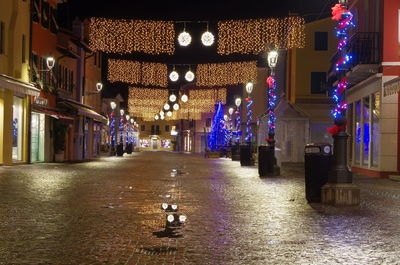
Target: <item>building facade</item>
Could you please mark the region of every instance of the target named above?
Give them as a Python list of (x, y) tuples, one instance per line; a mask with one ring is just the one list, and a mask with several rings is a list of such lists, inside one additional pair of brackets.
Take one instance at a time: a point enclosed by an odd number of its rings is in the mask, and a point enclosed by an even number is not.
[(29, 45), (29, 41), (31, 32), (30, 27), (30, 1), (9, 0), (11, 1), (1, 1), (0, 6), (0, 164), (5, 165), (12, 165), (22, 163), (28, 163), (30, 159), (29, 146), (31, 96), (39, 96), (39, 90), (30, 83), (29, 72), (29, 62), (30, 58)]
[(400, 161), (400, 153), (399, 106), (398, 79), (400, 72), (400, 2), (396, 0), (354, 1), (349, 1), (349, 7), (354, 16), (355, 27), (351, 36), (348, 51), (352, 56), (351, 64), (346, 74), (349, 86), (346, 92), (346, 100), (349, 106), (347, 114), (348, 122), (347, 130), (350, 135), (348, 154), (350, 158), (350, 165), (354, 171), (380, 177), (386, 177), (391, 174), (399, 173)]

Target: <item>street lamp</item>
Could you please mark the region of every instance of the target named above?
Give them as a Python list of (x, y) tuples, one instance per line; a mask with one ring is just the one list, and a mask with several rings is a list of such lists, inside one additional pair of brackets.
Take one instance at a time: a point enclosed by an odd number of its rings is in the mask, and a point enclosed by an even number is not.
[(96, 88), (99, 93), (102, 89), (103, 87), (103, 84), (100, 82), (97, 82), (96, 84)]
[(251, 109), (253, 102), (252, 97), (251, 99), (250, 95), (253, 90), (254, 85), (252, 82), (248, 82), (245, 87), (248, 94), (248, 97), (246, 98), (247, 104), (246, 103), (247, 112), (246, 131), (246, 135), (245, 140), (246, 144), (251, 145), (252, 137), (251, 123), (252, 119), (252, 109)]
[(55, 61), (54, 57), (47, 57), (46, 60), (46, 64), (49, 72), (50, 71), (52, 70), (52, 69), (55, 65)]
[(268, 146), (259, 146), (259, 161), (258, 165), (259, 169), (259, 176), (280, 176), (280, 169), (277, 165), (277, 160), (275, 156), (275, 132), (276, 122), (275, 111), (276, 103), (278, 98), (276, 88), (275, 69), (277, 65), (278, 59), (278, 51), (270, 51), (268, 54), (268, 64), (271, 70), (271, 75), (267, 78), (268, 92), (268, 100), (267, 104), (269, 117), (267, 122), (268, 130), (268, 136), (266, 139)]
[(123, 156), (123, 139), (124, 121), (124, 113), (125, 113), (123, 109), (120, 109), (120, 113), (119, 128), (120, 137), (119, 138), (119, 143), (117, 147), (117, 156)]
[(111, 139), (111, 148), (110, 153), (111, 155), (115, 155), (115, 144), (116, 140), (115, 133), (116, 135), (115, 124), (115, 115), (116, 103), (113, 101), (110, 102), (110, 106), (112, 110), (112, 111), (110, 115), (110, 121)]

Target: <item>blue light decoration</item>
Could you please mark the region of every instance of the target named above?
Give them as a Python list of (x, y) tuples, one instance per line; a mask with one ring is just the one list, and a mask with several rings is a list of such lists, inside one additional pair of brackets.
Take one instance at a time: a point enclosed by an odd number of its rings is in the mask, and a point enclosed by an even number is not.
[(116, 138), (115, 133), (116, 135), (115, 124), (115, 116), (114, 112), (115, 111), (111, 112), (110, 117), (110, 121), (111, 137), (111, 146), (115, 146), (116, 142)]
[(269, 137), (266, 139), (268, 143), (269, 142), (274, 140), (275, 131), (276, 125), (275, 126), (276, 121), (275, 110), (277, 100), (277, 96), (276, 89), (277, 89), (276, 84), (276, 80), (273, 74), (267, 78), (268, 92), (268, 100), (267, 105), (269, 108), (268, 110), (269, 118), (267, 122), (268, 128), (268, 133)]
[(246, 98), (247, 104), (246, 103), (247, 113), (246, 130), (245, 142), (248, 144), (251, 144), (252, 136), (253, 136), (252, 131), (251, 125), (252, 117), (252, 110), (251, 108), (253, 104), (253, 101), (251, 97), (247, 97), (249, 98)]
[(130, 134), (130, 126), (129, 121), (128, 119), (125, 125), (125, 129), (126, 135), (125, 142), (127, 146), (129, 144)]
[(209, 148), (211, 151), (215, 151), (222, 147), (225, 144), (227, 131), (224, 125), (225, 121), (224, 120), (224, 115), (223, 106), (221, 101), (220, 100), (216, 106), (216, 110), (213, 117), (212, 128), (208, 138), (208, 144)]
[(120, 137), (119, 141), (120, 139), (120, 144), (123, 144), (123, 139), (124, 123), (124, 119), (122, 114), (120, 120), (119, 125)]
[[(351, 55), (347, 53), (347, 48), (349, 41), (349, 29), (355, 26), (353, 22), (353, 14), (341, 3), (337, 3), (332, 9), (332, 19), (338, 21), (338, 24), (336, 28), (336, 35), (338, 38), (338, 45), (337, 47), (339, 58), (335, 66), (335, 69), (338, 74), (338, 76), (342, 76), (338, 82), (337, 86), (333, 88), (333, 93), (332, 97), (336, 105), (332, 112), (334, 119), (337, 120), (344, 118), (348, 105), (345, 101), (345, 91), (348, 87), (348, 83), (346, 77), (340, 73), (347, 70), (352, 59)], [(335, 128), (337, 129), (330, 132), (334, 134), (339, 130), (345, 130), (345, 124), (343, 128)]]
[(241, 130), (240, 126), (241, 124), (240, 112), (240, 108), (238, 106), (236, 112), (235, 110), (236, 118), (236, 143), (239, 144), (240, 144)]

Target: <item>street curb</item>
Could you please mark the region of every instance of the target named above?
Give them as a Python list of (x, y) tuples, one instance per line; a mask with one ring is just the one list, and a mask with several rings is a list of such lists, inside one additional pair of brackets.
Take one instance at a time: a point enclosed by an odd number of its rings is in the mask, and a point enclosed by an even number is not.
[(393, 181), (400, 182), (400, 175), (389, 175), (389, 179)]

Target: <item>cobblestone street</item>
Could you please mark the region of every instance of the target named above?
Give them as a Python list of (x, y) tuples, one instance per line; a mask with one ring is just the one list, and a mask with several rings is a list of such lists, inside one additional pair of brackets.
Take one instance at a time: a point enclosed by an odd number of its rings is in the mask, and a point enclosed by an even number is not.
[[(198, 156), (168, 152), (142, 152), (124, 157), (109, 157), (90, 162), (74, 164), (41, 164), (0, 168), (0, 264), (236, 264), (400, 264), (400, 184), (390, 180), (356, 176), (354, 181), (361, 186), (361, 205), (357, 207), (339, 208), (307, 203), (305, 199), (303, 170), (293, 167), (282, 170), (283, 177), (260, 179), (256, 167), (241, 167), (239, 162), (223, 159), (205, 159)], [(165, 214), (159, 206), (164, 202), (176, 202), (179, 207), (179, 213), (187, 215), (187, 223), (173, 236), (164, 232)], [(172, 169), (177, 169), (179, 174), (174, 177), (170, 174)]]

